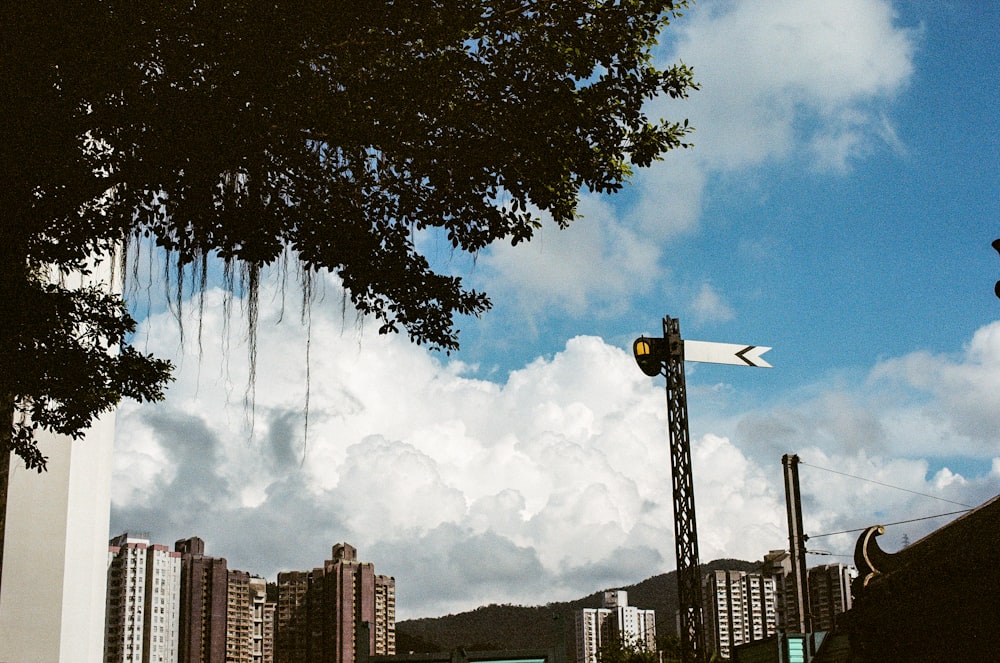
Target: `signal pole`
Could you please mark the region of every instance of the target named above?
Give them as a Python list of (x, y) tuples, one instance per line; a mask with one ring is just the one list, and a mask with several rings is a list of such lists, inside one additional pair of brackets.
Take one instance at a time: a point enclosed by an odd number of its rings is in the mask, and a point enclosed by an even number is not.
[[(638, 339), (634, 349), (641, 368), (648, 374), (655, 367), (655, 374), (663, 374), (666, 379), (668, 430), (671, 463), (675, 545), (676, 552), (682, 659), (683, 663), (705, 663), (701, 583), (689, 434), (683, 349), (678, 320), (667, 317), (663, 319), (663, 339)], [(655, 363), (647, 368), (640, 359), (640, 344), (660, 341)], [(652, 357), (653, 353), (647, 351), (646, 356)]]
[(640, 337), (633, 344), (634, 356), (641, 370), (651, 378), (662, 374), (666, 379), (668, 430), (671, 463), (675, 542), (680, 621), (681, 654), (683, 663), (706, 663), (704, 635), (703, 607), (692, 470), (684, 361), (700, 361), (748, 366), (770, 367), (760, 356), (771, 348), (692, 341), (685, 344), (680, 335), (679, 320), (665, 316), (663, 320), (663, 338)]

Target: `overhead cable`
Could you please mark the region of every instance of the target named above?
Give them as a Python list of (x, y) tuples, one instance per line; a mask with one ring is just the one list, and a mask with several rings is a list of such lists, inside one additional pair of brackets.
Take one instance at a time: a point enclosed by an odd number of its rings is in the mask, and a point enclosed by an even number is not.
[(874, 480), (853, 475), (843, 472), (810, 464), (805, 462), (800, 459), (800, 464), (815, 468), (821, 470), (871, 483), (921, 496), (930, 498), (964, 507), (970, 509), (975, 507), (970, 505), (946, 499), (938, 496), (927, 494)]
[[(958, 511), (911, 519), (889, 523), (885, 523), (882, 527), (886, 527), (914, 522), (936, 518), (960, 514), (965, 513), (971, 510), (971, 508)], [(865, 531), (867, 527), (860, 528), (828, 533), (806, 536), (806, 539), (812, 539), (841, 534), (853, 533)]]

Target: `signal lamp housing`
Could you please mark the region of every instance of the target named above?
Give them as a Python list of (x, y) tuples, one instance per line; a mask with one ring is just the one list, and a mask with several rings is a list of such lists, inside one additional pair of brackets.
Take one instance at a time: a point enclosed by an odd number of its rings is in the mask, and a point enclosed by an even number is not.
[(666, 344), (665, 339), (657, 338), (639, 337), (633, 344), (633, 354), (640, 369), (647, 375), (651, 377), (661, 375), (664, 363), (667, 359)]

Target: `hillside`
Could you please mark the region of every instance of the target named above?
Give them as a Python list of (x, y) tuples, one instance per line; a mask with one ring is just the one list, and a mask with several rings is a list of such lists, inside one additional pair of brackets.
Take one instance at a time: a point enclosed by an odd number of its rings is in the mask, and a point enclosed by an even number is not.
[[(448, 651), (460, 647), (470, 650), (520, 649), (545, 649), (561, 647), (571, 660), (575, 640), (574, 611), (586, 607), (600, 607), (603, 589), (576, 600), (531, 607), (507, 605), (489, 605), (468, 612), (440, 617), (408, 620), (397, 623), (397, 653)], [(629, 604), (656, 611), (658, 635), (676, 634), (675, 617), (678, 602), (676, 572), (672, 571), (629, 586), (604, 589), (624, 589), (628, 592)], [(761, 563), (729, 559), (721, 559), (702, 565), (702, 572), (726, 569), (758, 571)]]

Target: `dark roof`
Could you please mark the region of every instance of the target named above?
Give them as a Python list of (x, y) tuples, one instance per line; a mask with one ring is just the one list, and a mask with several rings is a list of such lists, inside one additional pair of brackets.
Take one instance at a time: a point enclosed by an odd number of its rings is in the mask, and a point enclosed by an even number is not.
[(1000, 552), (1000, 500), (999, 496), (896, 553), (887, 553), (878, 546), (877, 538), (885, 531), (881, 526), (870, 527), (859, 538), (854, 556), (859, 575), (853, 586), (854, 606), (844, 617), (857, 661), (994, 661), (1000, 649)]

